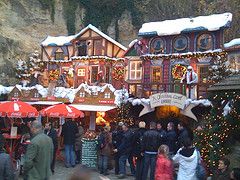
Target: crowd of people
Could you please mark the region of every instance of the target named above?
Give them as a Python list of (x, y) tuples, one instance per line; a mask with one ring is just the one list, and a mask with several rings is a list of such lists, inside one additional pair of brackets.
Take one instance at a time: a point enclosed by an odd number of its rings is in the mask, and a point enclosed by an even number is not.
[[(128, 124), (119, 122), (117, 126), (111, 130), (110, 126), (102, 127), (97, 139), (98, 144), (97, 148), (98, 162), (98, 169), (101, 174), (109, 176), (109, 169), (115, 169), (115, 175), (120, 179), (127, 178), (127, 161), (129, 163), (131, 176), (135, 177), (136, 180), (171, 180), (175, 179), (180, 180), (198, 180), (196, 169), (201, 160), (200, 152), (197, 148), (193, 146), (191, 133), (187, 130), (181, 122), (175, 127), (174, 122), (169, 122), (165, 131), (161, 123), (150, 122), (149, 128), (146, 128), (146, 123), (142, 121), (138, 123), (138, 128), (129, 128)], [(29, 180), (33, 179), (38, 180), (47, 180), (55, 171), (55, 163), (58, 146), (58, 137), (62, 135), (64, 139), (65, 165), (66, 168), (75, 167), (76, 164), (81, 163), (82, 138), (84, 133), (83, 127), (70, 119), (60, 126), (59, 131), (55, 130), (51, 123), (47, 122), (43, 128), (41, 122), (36, 120), (28, 124), (29, 132), (31, 135), (31, 143), (28, 144), (23, 167), (24, 180)], [(230, 161), (226, 157), (219, 160), (217, 171), (213, 171), (211, 178), (214, 180), (227, 180), (231, 179), (236, 180), (240, 180), (240, 168), (229, 169)], [(6, 180), (13, 179), (15, 175), (11, 157), (4, 150), (4, 137), (0, 133), (0, 179)], [(110, 165), (112, 161), (114, 161), (114, 165)], [(87, 173), (80, 173), (85, 175), (88, 177)], [(76, 173), (73, 177), (77, 178)], [(206, 177), (202, 179), (207, 179), (207, 175)]]
[[(191, 133), (185, 128), (183, 123), (178, 123), (176, 130), (173, 122), (168, 122), (166, 130), (163, 127), (161, 123), (151, 122), (148, 130), (144, 121), (141, 121), (138, 128), (133, 129), (128, 127), (128, 125), (120, 122), (116, 128), (111, 132), (109, 127), (104, 127), (99, 136), (99, 171), (101, 174), (108, 175), (108, 165), (112, 155), (114, 156), (115, 168), (115, 175), (120, 179), (127, 178), (126, 168), (127, 162), (129, 163), (131, 175), (135, 177), (136, 180), (147, 180), (150, 174), (150, 180), (171, 180), (175, 179), (180, 180), (185, 180), (187, 179), (192, 180), (199, 179), (196, 172), (198, 164), (202, 162), (201, 156), (199, 150), (193, 146)], [(229, 165), (230, 165), (229, 159), (223, 158), (219, 160), (218, 167), (211, 177), (214, 180), (219, 180), (240, 179), (239, 175), (240, 169), (235, 167), (230, 173)], [(209, 178), (206, 170), (205, 176), (203, 179)]]

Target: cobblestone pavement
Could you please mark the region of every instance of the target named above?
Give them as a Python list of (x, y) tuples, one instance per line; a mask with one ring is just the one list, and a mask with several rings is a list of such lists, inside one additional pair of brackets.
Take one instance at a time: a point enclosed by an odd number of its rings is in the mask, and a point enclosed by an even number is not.
[[(56, 164), (55, 171), (54, 175), (51, 176), (50, 180), (68, 180), (69, 178), (73, 173), (75, 171), (81, 166), (79, 165), (78, 165), (73, 168), (67, 168), (65, 167), (63, 162), (61, 161), (57, 161)], [(92, 172), (92, 176), (91, 180), (116, 180), (119, 179), (115, 176), (114, 171), (110, 171), (108, 176), (104, 176), (100, 174), (96, 171), (96, 170)], [(133, 176), (128, 176), (124, 179), (129, 180), (134, 180)], [(19, 177), (19, 180), (23, 180), (22, 177)]]

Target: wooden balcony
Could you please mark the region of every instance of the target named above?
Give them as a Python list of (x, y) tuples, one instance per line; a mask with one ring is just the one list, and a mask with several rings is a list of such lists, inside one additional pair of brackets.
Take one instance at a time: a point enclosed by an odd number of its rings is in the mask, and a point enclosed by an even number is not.
[[(186, 90), (187, 84), (177, 82), (173, 83), (128, 83), (127, 87), (128, 89), (129, 94), (131, 94), (136, 97), (141, 98), (149, 98), (150, 95), (163, 92), (172, 92), (181, 94), (186, 95)], [(210, 83), (204, 83), (200, 82), (202, 83), (193, 84), (196, 86), (196, 95), (197, 99), (206, 98), (207, 98), (208, 89), (210, 85), (213, 85)]]

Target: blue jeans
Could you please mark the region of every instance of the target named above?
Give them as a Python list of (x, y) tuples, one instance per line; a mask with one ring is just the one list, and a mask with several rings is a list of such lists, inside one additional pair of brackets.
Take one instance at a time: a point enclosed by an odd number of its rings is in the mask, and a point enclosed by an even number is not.
[(144, 153), (144, 158), (143, 173), (143, 179), (147, 179), (148, 171), (150, 165), (150, 180), (154, 180), (155, 170), (156, 162), (157, 154), (152, 154)]
[(126, 175), (126, 160), (128, 159), (129, 155), (121, 155), (119, 159), (119, 174), (123, 174)]
[(74, 145), (65, 145), (65, 163), (67, 164), (65, 164), (67, 167), (71, 166), (75, 166), (75, 160), (74, 149)]
[(99, 167), (100, 173), (107, 173), (108, 163), (108, 156), (104, 155), (99, 155)]

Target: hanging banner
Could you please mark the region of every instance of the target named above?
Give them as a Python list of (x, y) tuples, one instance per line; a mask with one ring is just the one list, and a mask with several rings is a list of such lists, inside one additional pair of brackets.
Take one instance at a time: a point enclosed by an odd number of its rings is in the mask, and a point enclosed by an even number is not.
[(151, 108), (154, 108), (160, 106), (175, 106), (181, 109), (184, 109), (186, 99), (188, 99), (184, 95), (176, 93), (158, 93), (150, 96), (150, 104)]

